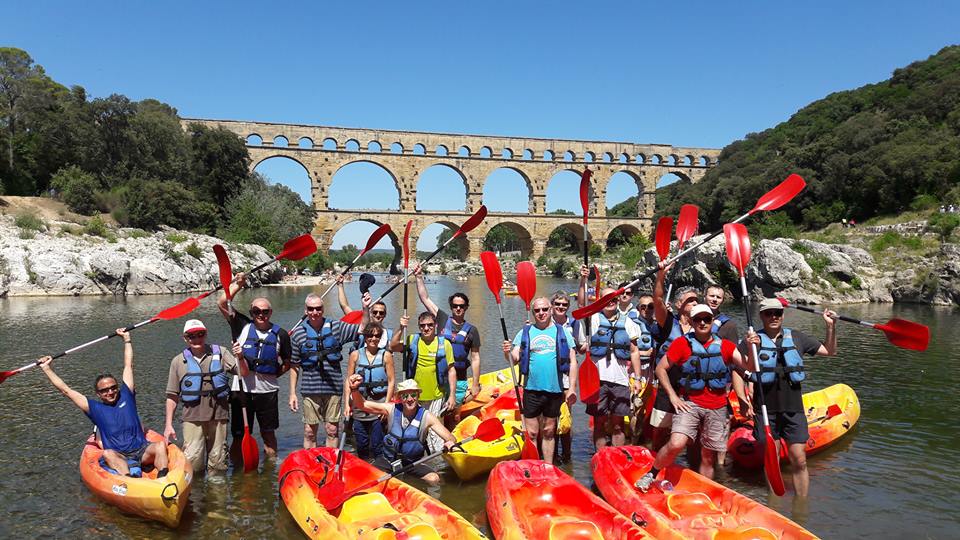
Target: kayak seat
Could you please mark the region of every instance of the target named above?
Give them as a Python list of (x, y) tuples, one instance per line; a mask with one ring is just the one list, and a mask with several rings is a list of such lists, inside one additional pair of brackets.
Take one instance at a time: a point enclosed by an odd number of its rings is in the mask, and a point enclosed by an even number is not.
[[(143, 472), (137, 461), (133, 459), (129, 459), (127, 460), (129, 471), (130, 471), (129, 476), (135, 478), (141, 478)], [(116, 475), (120, 475), (117, 471), (108, 466), (104, 458), (102, 456), (99, 460), (99, 466), (111, 474)]]
[(370, 518), (384, 516), (397, 513), (387, 499), (382, 493), (376, 492), (372, 493), (365, 493), (354, 496), (344, 502), (339, 517), (340, 520), (348, 523), (358, 522)]
[(432, 526), (426, 523), (417, 523), (405, 529), (406, 537), (409, 540), (442, 540), (442, 538), (438, 531)]
[(779, 537), (771, 531), (763, 527), (755, 526), (744, 526), (735, 530), (725, 529), (718, 530), (711, 539), (713, 540), (777, 540)]
[(707, 514), (713, 514), (722, 513), (705, 493), (669, 493), (666, 497), (667, 509), (672, 519), (681, 519), (700, 516)]
[(604, 540), (604, 536), (596, 525), (591, 522), (579, 520), (573, 521), (555, 521), (551, 523), (548, 538), (551, 540)]

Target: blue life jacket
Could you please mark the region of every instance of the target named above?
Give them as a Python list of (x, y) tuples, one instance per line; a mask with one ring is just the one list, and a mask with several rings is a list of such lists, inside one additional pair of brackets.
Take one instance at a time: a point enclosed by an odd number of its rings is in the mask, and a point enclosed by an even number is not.
[[(365, 349), (365, 335), (362, 333), (358, 333), (356, 340), (353, 342), (348, 350), (352, 352), (356, 350), (360, 350), (361, 351)], [(392, 339), (393, 335), (393, 329), (385, 329), (386, 339), (386, 346), (379, 349), (384, 350), (389, 350), (389, 344)]]
[(400, 460), (404, 465), (414, 462), (425, 455), (425, 447), (420, 438), (421, 425), (426, 409), (419, 407), (415, 416), (405, 430), (402, 426), (403, 412), (403, 404), (396, 404), (393, 416), (393, 421), (383, 439), (383, 446), (384, 456), (390, 461)]
[(473, 327), (471, 324), (465, 321), (459, 332), (454, 332), (452, 317), (448, 317), (443, 328), (437, 335), (450, 339), (454, 358), (453, 365), (457, 372), (457, 377), (462, 380), (466, 378), (466, 371), (470, 364), (469, 355), (472, 345), (469, 338), (469, 334)]
[(630, 360), (630, 347), (631, 341), (625, 329), (625, 323), (624, 319), (618, 316), (617, 321), (612, 325), (605, 315), (600, 314), (598, 327), (594, 332), (590, 339), (590, 354), (598, 360), (607, 357), (608, 353), (612, 349), (616, 358), (620, 360)]
[(722, 325), (732, 319), (727, 315), (722, 313), (715, 316), (712, 325), (712, 333), (717, 335)]
[(319, 334), (308, 321), (304, 320), (301, 324), (305, 331), (305, 339), (300, 348), (300, 354), (301, 368), (309, 370), (321, 370), (320, 357), (332, 363), (338, 363), (342, 361), (341, 346), (337, 337), (332, 331), (332, 320), (324, 319)]
[(681, 365), (681, 372), (679, 380), (679, 385), (689, 391), (702, 391), (706, 386), (713, 390), (725, 390), (727, 385), (731, 380), (729, 367), (725, 364), (721, 354), (721, 339), (715, 334), (711, 335), (712, 340), (709, 347), (705, 348), (696, 338), (694, 332), (690, 332), (685, 336), (690, 346), (692, 353), (689, 359)]
[[(556, 350), (557, 374), (560, 387), (563, 388), (563, 374), (569, 375), (570, 367), (570, 362), (569, 358), (570, 348), (566, 338), (566, 334), (562, 325), (554, 323), (556, 334)], [(531, 324), (525, 324), (521, 334), (521, 339), (519, 353), (519, 359), (520, 373), (522, 381), (522, 386), (526, 387), (527, 377), (529, 373), (530, 357), (530, 336)]]
[(626, 312), (628, 317), (639, 326), (641, 332), (637, 342), (637, 348), (641, 351), (645, 351), (653, 348), (653, 341), (652, 332), (649, 328), (645, 320), (640, 316), (639, 312), (635, 307)]
[(378, 400), (386, 396), (387, 392), (388, 379), (384, 363), (384, 359), (385, 349), (379, 349), (371, 363), (367, 356), (366, 348), (358, 351), (358, 357), (356, 365), (356, 373), (362, 376), (363, 380), (359, 388), (361, 394), (365, 399)]
[[(212, 348), (212, 356), (208, 372), (204, 372), (189, 348), (184, 349), (183, 354), (187, 372), (180, 380), (180, 400), (187, 406), (198, 403), (202, 396), (214, 395), (218, 399), (226, 398), (229, 394), (231, 375), (223, 370), (221, 350), (219, 346), (214, 344)], [(210, 382), (211, 388), (203, 390), (204, 381)]]
[(657, 361), (665, 355), (673, 341), (684, 334), (678, 317), (673, 317), (673, 325), (668, 336), (660, 346), (657, 352)]
[(247, 334), (246, 339), (242, 347), (243, 351), (243, 356), (246, 360), (250, 369), (262, 374), (276, 374), (280, 372), (281, 366), (279, 355), (279, 335), (281, 328), (275, 324), (269, 330), (265, 339), (261, 340), (258, 336), (256, 326), (252, 322), (247, 324)]
[[(782, 331), (783, 335), (780, 348), (776, 346), (774, 342), (763, 332), (759, 333), (761, 342), (758, 352), (758, 358), (761, 370), (761, 380), (763, 384), (772, 384), (778, 377), (793, 383), (799, 383), (805, 380), (805, 375), (802, 356), (797, 349), (792, 339), (792, 331), (786, 327)], [(751, 380), (756, 381), (756, 375), (751, 373)]]
[[(410, 345), (406, 350), (404, 357), (404, 371), (406, 378), (413, 379), (416, 372), (420, 334), (411, 334)], [(448, 366), (444, 344), (444, 338), (441, 336), (436, 336), (437, 344), (437, 352), (435, 358), (437, 366), (436, 373), (438, 385), (442, 389), (447, 387), (446, 381)]]

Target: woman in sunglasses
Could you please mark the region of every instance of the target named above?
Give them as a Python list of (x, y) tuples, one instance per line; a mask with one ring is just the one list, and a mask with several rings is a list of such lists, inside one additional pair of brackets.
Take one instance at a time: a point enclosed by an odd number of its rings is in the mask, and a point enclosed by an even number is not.
[[(352, 351), (349, 355), (345, 379), (349, 380), (354, 374), (361, 375), (362, 381), (358, 389), (365, 402), (388, 403), (392, 402), (395, 379), (393, 356), (389, 350), (379, 347), (386, 330), (378, 321), (372, 321), (365, 326), (362, 336), (365, 342), (365, 347)], [(382, 454), (383, 426), (380, 415), (361, 410), (351, 411), (349, 395), (349, 390), (343, 400), (345, 405), (344, 418), (352, 418), (352, 426), (356, 441), (357, 455), (363, 459), (376, 458)], [(373, 305), (374, 310), (378, 304)]]
[(159, 442), (151, 443), (147, 441), (137, 409), (133, 367), (133, 350), (130, 335), (120, 327), (115, 333), (124, 340), (124, 367), (120, 383), (112, 374), (99, 375), (95, 381), (95, 390), (100, 401), (95, 401), (72, 389), (58, 376), (54, 373), (50, 365), (52, 357), (46, 356), (39, 359), (38, 364), (53, 385), (87, 415), (96, 426), (100, 445), (103, 449), (103, 457), (107, 465), (121, 475), (131, 475), (131, 467), (139, 467), (143, 464), (153, 464), (158, 470), (158, 477), (166, 477), (168, 462), (166, 444)]

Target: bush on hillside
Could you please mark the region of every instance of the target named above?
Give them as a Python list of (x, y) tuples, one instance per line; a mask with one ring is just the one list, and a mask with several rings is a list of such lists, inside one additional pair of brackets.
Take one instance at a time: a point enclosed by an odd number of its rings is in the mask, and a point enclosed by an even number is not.
[(59, 169), (50, 180), (51, 186), (59, 192), (61, 200), (73, 211), (80, 214), (88, 215), (97, 210), (96, 195), (101, 186), (99, 180), (93, 175), (84, 171), (75, 165)]

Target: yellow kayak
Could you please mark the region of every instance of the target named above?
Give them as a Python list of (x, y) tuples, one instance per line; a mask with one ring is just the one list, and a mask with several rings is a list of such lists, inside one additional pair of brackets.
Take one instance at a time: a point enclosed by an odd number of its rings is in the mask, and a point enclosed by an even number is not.
[[(492, 401), (501, 394), (513, 389), (513, 380), (510, 374), (510, 368), (504, 368), (499, 370), (487, 373), (481, 374), (479, 378), (479, 382), (481, 389), (479, 395), (459, 407), (459, 414), (461, 418), (478, 413), (481, 408)], [(516, 366), (513, 373), (517, 374)]]
[[(518, 459), (523, 449), (524, 443), (521, 423), (513, 419), (515, 411), (504, 410), (498, 415), (503, 423), (505, 434), (500, 438), (490, 442), (486, 442), (476, 439), (467, 442), (462, 445), (462, 452), (458, 446), (455, 450), (443, 454), (443, 457), (461, 480), (470, 480), (487, 473), (498, 463), (505, 460)], [(467, 416), (452, 430), (453, 436), (459, 440), (474, 434), (482, 419), (475, 416)]]

